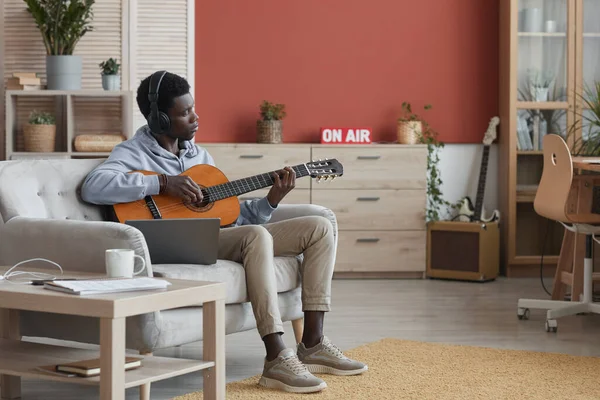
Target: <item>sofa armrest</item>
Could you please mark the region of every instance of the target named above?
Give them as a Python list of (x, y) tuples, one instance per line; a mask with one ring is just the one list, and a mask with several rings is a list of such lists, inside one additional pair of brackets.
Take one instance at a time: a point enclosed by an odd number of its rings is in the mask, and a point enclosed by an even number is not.
[(330, 220), (334, 229), (334, 234), (337, 240), (338, 227), (335, 213), (330, 209), (323, 206), (312, 204), (279, 204), (277, 208), (273, 213), (270, 222), (276, 222), (292, 218), (304, 216), (321, 216)]
[[(105, 274), (105, 249), (120, 248), (132, 249), (146, 261), (146, 267), (141, 275), (153, 276), (148, 249), (144, 236), (139, 230), (128, 225), (113, 222), (46, 219), (42, 218), (14, 217), (4, 224), (0, 232), (0, 260), (3, 265), (10, 266), (27, 259), (36, 258), (44, 258), (58, 263), (63, 269)], [(53, 267), (46, 263), (35, 261), (21, 266), (26, 267)]]

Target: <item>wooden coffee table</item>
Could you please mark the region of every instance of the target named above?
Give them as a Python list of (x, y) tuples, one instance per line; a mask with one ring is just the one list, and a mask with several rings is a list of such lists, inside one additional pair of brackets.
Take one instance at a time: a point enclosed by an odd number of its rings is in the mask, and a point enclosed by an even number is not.
[[(0, 383), (2, 398), (19, 398), (21, 390), (21, 377), (28, 377), (73, 383), (100, 386), (100, 399), (124, 400), (126, 388), (148, 385), (152, 382), (200, 370), (204, 371), (204, 399), (225, 399), (225, 319), (225, 283), (167, 279), (172, 284), (165, 290), (152, 290), (112, 294), (79, 296), (49, 290), (39, 286), (26, 285), (0, 281)], [(174, 308), (196, 305), (203, 303), (203, 360), (196, 360), (151, 356), (143, 356), (142, 367), (124, 372), (125, 348), (125, 317)], [(99, 357), (98, 351), (77, 349), (69, 347), (26, 342), (20, 341), (19, 324), (19, 310), (47, 312), (100, 318), (100, 349), (101, 371), (100, 376), (86, 378), (61, 376), (50, 372), (39, 371), (38, 367)], [(66, 271), (62, 278), (91, 278), (100, 276), (87, 273)], [(2, 273), (8, 269), (0, 267)]]

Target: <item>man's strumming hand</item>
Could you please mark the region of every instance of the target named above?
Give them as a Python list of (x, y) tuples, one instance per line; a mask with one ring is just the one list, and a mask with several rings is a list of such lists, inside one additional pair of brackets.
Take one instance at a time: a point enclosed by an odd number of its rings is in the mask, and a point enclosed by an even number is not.
[(194, 204), (202, 202), (203, 196), (200, 187), (188, 176), (176, 175), (178, 176), (170, 176), (166, 177), (166, 184), (164, 192), (168, 195), (181, 198), (186, 203), (190, 203)]
[(296, 175), (294, 171), (291, 167), (286, 167), (282, 170), (276, 172), (278, 173), (274, 173), (274, 183), (267, 195), (267, 199), (269, 203), (272, 207), (276, 207), (279, 203), (295, 186), (295, 179)]

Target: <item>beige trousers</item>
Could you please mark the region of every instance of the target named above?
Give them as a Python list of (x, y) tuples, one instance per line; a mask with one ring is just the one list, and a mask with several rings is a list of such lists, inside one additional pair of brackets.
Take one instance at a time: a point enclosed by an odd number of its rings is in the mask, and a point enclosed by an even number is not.
[(331, 283), (333, 273), (335, 252), (333, 226), (328, 219), (318, 216), (306, 216), (260, 225), (245, 225), (221, 229), (219, 240), (219, 258), (242, 263), (245, 269), (246, 282), (249, 297), (257, 323), (257, 327), (261, 338), (269, 334), (283, 332), (283, 327), (278, 306), (278, 295), (274, 262), (273, 256), (296, 256), (303, 253), (303, 260), (301, 268), (302, 300), (303, 311), (330, 311)]

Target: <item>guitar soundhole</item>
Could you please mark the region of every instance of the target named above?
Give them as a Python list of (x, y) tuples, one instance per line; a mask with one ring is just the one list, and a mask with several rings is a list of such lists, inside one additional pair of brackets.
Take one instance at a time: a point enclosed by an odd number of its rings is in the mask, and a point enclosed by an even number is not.
[(205, 186), (200, 185), (203, 196), (204, 197), (202, 202), (193, 204), (189, 203), (184, 203), (185, 207), (194, 212), (205, 212), (213, 208), (214, 204), (211, 200)]
[(203, 202), (195, 204), (188, 203), (188, 204), (184, 203), (185, 207), (194, 212), (205, 212), (209, 210), (214, 206), (214, 202), (203, 201)]

